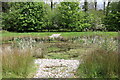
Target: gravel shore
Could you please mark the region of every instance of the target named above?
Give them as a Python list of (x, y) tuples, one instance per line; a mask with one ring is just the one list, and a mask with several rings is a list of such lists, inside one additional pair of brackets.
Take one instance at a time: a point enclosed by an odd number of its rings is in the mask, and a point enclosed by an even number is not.
[(79, 66), (80, 62), (77, 60), (71, 60), (57, 59), (36, 59), (35, 62), (37, 65), (38, 69), (35, 76), (33, 77), (36, 78), (75, 78), (74, 74)]

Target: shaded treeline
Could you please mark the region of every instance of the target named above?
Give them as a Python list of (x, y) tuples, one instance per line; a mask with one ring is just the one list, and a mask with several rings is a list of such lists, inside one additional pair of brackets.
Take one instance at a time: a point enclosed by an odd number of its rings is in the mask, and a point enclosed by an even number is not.
[[(104, 0), (103, 3), (103, 10), (98, 10), (97, 7), (98, 5), (96, 0), (93, 1), (95, 2), (90, 3), (86, 0), (84, 1), (84, 5), (80, 7), (80, 2), (63, 2), (57, 3), (52, 1), (54, 0), (51, 0), (50, 5), (44, 2), (16, 2), (2, 2), (3, 22), (2, 28), (5, 30), (19, 32), (26, 32), (51, 31), (91, 31), (89, 30), (96, 31), (106, 31), (104, 30), (112, 31), (116, 31), (120, 30), (119, 25), (120, 22), (119, 21), (120, 7), (119, 9), (120, 2), (113, 2), (109, 1), (107, 4)], [(108, 4), (107, 5), (107, 6), (104, 5)], [(94, 6), (93, 7), (93, 8), (90, 7)]]

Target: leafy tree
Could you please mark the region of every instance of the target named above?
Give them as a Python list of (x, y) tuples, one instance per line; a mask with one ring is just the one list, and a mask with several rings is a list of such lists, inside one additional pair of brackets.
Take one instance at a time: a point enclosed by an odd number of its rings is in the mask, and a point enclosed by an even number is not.
[(59, 22), (60, 28), (67, 31), (67, 30), (70, 31), (82, 31), (87, 28), (90, 27), (91, 27), (92, 23), (91, 25), (91, 16), (90, 16), (86, 13), (85, 13), (80, 9), (79, 4), (78, 2), (63, 2), (59, 3), (62, 4), (58, 7), (59, 15)]
[(43, 2), (16, 2), (18, 3), (11, 2), (10, 5), (11, 5), (9, 13), (7, 13), (3, 14), (3, 21), (4, 19), (3, 24), (4, 24), (3, 29), (5, 29), (9, 31), (21, 31), (19, 32), (28, 31), (37, 31), (42, 30), (42, 27), (44, 27), (43, 20), (44, 20), (44, 16), (46, 13), (45, 9), (44, 4)]
[(105, 29), (105, 27), (102, 23), (102, 21), (105, 16), (103, 12), (103, 10), (98, 10), (90, 9), (89, 11), (89, 15), (90, 13), (92, 17), (92, 21), (93, 27), (92, 25), (91, 30), (96, 31), (104, 31)]
[(108, 14), (105, 18), (103, 23), (105, 24), (108, 31), (116, 31), (120, 30), (120, 1), (118, 2), (112, 2), (109, 6)]
[(71, 30), (75, 29), (75, 24), (76, 26), (79, 22), (78, 23), (78, 18), (77, 18), (80, 10), (79, 5), (79, 3), (75, 2), (63, 2), (59, 3), (61, 4), (58, 8), (60, 13), (58, 14), (61, 15), (59, 19), (61, 20), (58, 22), (62, 23), (60, 25), (61, 28), (65, 30), (66, 29), (73, 31)]

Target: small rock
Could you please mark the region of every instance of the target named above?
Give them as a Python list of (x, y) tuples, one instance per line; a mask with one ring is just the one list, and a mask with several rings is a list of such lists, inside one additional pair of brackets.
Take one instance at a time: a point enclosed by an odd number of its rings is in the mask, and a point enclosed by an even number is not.
[(71, 72), (75, 72), (79, 66), (80, 62), (77, 60), (71, 60), (57, 59), (37, 59), (36, 58), (35, 63), (39, 65), (38, 70), (36, 73), (37, 74), (33, 77), (36, 78), (74, 78), (74, 73)]

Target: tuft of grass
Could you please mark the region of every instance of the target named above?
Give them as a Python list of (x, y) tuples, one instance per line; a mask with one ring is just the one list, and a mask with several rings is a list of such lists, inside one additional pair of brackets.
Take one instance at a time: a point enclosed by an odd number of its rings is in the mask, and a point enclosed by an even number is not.
[(2, 49), (0, 47), (0, 80), (2, 79), (2, 56), (1, 58), (2, 54)]
[(84, 78), (118, 78), (118, 71), (119, 67), (118, 54), (116, 51), (108, 51), (104, 49), (100, 48), (98, 48), (96, 49), (89, 54), (90, 55), (84, 56), (84, 57), (82, 61), (82, 63), (79, 67), (78, 72), (79, 77)]
[(11, 49), (13, 48), (9, 49), (11, 48), (6, 48), (2, 49), (2, 71), (3, 75), (2, 73), (3, 78), (24, 78), (28, 76), (30, 71), (30, 69), (34, 66), (30, 66), (33, 65), (33, 58), (30, 50), (28, 49), (27, 49), (20, 50), (16, 48)]
[(34, 57), (39, 58), (43, 58), (46, 52), (45, 48), (46, 44), (44, 44), (41, 42), (37, 42), (30, 37), (27, 37), (23, 38), (16, 38), (13, 40), (11, 45), (7, 45), (3, 44), (2, 47), (2, 72), (3, 78), (28, 78), (33, 77), (34, 73), (36, 69), (33, 67), (35, 67), (34, 62)]

